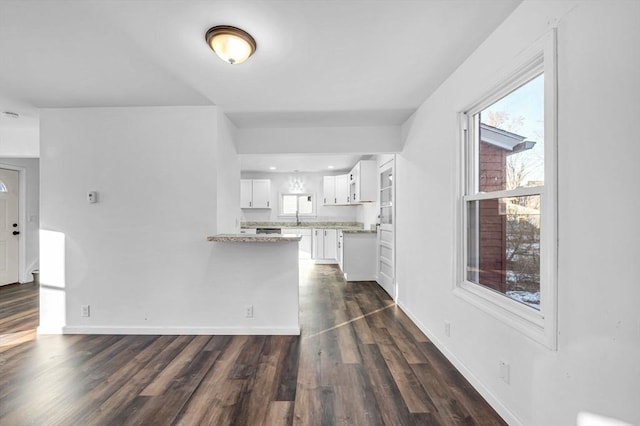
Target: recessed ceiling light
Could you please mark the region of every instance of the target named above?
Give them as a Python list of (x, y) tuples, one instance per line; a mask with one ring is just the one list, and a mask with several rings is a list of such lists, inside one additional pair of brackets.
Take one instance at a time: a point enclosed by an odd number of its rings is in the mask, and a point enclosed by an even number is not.
[(207, 42), (213, 51), (223, 60), (231, 64), (240, 64), (250, 57), (255, 51), (257, 47), (255, 40), (250, 34), (243, 30), (232, 26), (221, 25), (210, 28), (207, 32), (205, 37)]
[(333, 165), (329, 165), (328, 168), (328, 169), (332, 169), (335, 167)]
[(276, 170), (276, 167), (274, 166), (270, 166), (269, 169), (272, 170)]

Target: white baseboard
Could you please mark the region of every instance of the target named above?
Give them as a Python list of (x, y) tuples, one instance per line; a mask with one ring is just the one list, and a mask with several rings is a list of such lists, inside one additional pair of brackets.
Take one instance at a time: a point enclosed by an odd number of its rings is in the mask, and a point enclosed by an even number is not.
[(418, 327), (437, 348), (454, 366), (465, 378), (497, 412), (509, 425), (523, 425), (522, 421), (509, 410), (466, 366), (463, 362), (454, 355), (436, 336), (431, 330), (419, 321), (415, 315), (398, 300), (397, 304), (405, 313)]
[(55, 335), (64, 334), (64, 327), (56, 327), (38, 326), (35, 332), (39, 335)]
[[(50, 332), (41, 334), (102, 334), (125, 335), (300, 335), (300, 327), (137, 327), (115, 326), (66, 326), (62, 328), (60, 333)], [(38, 332), (41, 333), (39, 328)]]

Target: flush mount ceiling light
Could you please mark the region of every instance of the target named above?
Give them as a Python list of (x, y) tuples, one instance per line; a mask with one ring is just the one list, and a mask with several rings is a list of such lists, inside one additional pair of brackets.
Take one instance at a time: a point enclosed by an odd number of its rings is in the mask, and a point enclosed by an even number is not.
[(253, 37), (244, 30), (231, 26), (222, 25), (213, 27), (208, 30), (205, 37), (207, 42), (213, 51), (223, 60), (231, 64), (240, 64), (250, 57), (255, 51), (257, 46)]

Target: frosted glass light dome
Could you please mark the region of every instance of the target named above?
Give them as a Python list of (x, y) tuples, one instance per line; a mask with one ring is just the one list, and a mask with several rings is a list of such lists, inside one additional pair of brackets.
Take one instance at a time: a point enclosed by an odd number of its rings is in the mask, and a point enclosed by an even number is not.
[(231, 64), (240, 64), (250, 57), (256, 50), (256, 43), (252, 36), (242, 29), (230, 26), (217, 26), (208, 30), (206, 34), (206, 41), (214, 52), (223, 60)]

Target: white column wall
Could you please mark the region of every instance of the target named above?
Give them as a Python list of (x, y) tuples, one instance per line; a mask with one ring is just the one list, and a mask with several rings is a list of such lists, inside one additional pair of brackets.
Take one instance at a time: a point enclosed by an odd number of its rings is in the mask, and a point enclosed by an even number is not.
[[(297, 254), (295, 245), (269, 250), (265, 247), (238, 248), (208, 242), (205, 237), (216, 233), (218, 217), (218, 182), (234, 180), (217, 168), (220, 163), (238, 161), (226, 139), (224, 149), (218, 149), (217, 107), (141, 107), (120, 108), (47, 109), (41, 113), (41, 332), (90, 333), (262, 333), (297, 332), (297, 291), (283, 291), (283, 285), (297, 289)], [(98, 191), (98, 202), (90, 205), (85, 198), (88, 191)], [(254, 304), (254, 319), (245, 319), (246, 304)], [(90, 317), (81, 317), (80, 306), (91, 305)], [(266, 254), (262, 260), (256, 260), (260, 248)], [(289, 271), (286, 277), (279, 272), (284, 267)], [(235, 175), (234, 167), (228, 167), (228, 173)], [(223, 199), (232, 199), (231, 191)]]
[(218, 138), (217, 147), (218, 151), (217, 160), (217, 233), (238, 233), (240, 229), (241, 212), (240, 205), (240, 161), (235, 144), (235, 138), (237, 131), (235, 126), (219, 108), (217, 115)]

